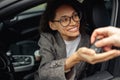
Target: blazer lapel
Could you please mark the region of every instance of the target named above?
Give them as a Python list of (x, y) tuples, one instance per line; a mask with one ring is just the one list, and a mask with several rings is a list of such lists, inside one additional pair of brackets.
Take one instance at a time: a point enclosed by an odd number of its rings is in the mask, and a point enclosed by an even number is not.
[(58, 58), (60, 59), (61, 58), (66, 58), (66, 46), (60, 34), (58, 32), (55, 36), (56, 41), (55, 48), (58, 50), (56, 50)]

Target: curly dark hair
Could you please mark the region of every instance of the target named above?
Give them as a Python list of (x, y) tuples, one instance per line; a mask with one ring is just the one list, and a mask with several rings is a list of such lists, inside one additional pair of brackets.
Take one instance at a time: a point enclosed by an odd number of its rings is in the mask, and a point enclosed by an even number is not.
[(40, 28), (40, 33), (43, 32), (49, 33), (53, 33), (57, 32), (52, 30), (52, 28), (51, 30), (48, 23), (50, 22), (48, 21), (53, 21), (56, 15), (56, 11), (60, 6), (64, 5), (68, 5), (74, 8), (77, 13), (80, 14), (78, 13), (82, 12), (82, 17), (81, 22), (80, 26), (81, 24), (80, 31), (82, 33), (86, 32), (85, 31), (85, 27), (84, 29), (86, 23), (84, 17), (83, 11), (83, 7), (81, 3), (79, 1), (75, 0), (48, 0), (47, 3), (46, 9), (41, 17), (40, 23), (40, 27), (39, 30)]

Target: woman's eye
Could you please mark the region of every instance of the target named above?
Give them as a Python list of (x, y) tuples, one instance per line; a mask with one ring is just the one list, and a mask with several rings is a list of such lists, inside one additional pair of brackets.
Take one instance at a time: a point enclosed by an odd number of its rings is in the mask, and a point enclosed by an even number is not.
[(64, 18), (63, 17), (62, 22), (66, 22), (69, 21), (69, 18)]

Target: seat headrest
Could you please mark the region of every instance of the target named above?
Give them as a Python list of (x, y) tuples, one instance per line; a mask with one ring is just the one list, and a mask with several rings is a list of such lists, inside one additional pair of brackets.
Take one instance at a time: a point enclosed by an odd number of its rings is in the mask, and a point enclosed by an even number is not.
[(104, 0), (85, 0), (83, 4), (84, 4), (84, 6), (86, 14), (87, 18), (86, 16), (88, 24), (90, 24), (90, 27), (91, 25), (94, 29), (98, 27), (106, 26), (110, 25), (110, 16), (108, 10), (107, 10), (105, 5)]
[(93, 18), (93, 22), (96, 28), (99, 27), (106, 26), (110, 25), (110, 16), (107, 9), (106, 8), (104, 2), (104, 0), (97, 0), (96, 4), (94, 4), (93, 9), (93, 16), (92, 14)]

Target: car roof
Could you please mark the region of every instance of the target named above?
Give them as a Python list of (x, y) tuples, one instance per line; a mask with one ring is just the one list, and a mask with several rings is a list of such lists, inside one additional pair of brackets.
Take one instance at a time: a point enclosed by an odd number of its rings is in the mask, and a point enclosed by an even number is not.
[(15, 3), (16, 2), (18, 1), (16, 0), (1, 0), (0, 3), (0, 9), (4, 8), (10, 5), (11, 4)]

